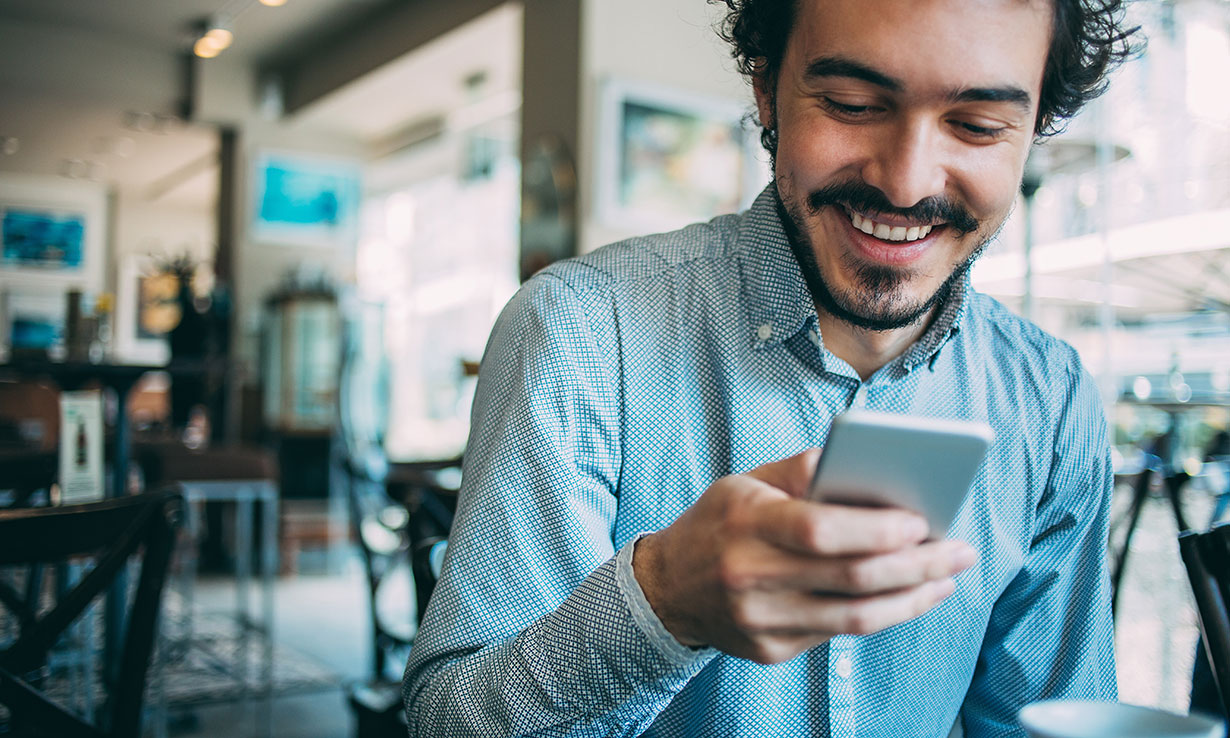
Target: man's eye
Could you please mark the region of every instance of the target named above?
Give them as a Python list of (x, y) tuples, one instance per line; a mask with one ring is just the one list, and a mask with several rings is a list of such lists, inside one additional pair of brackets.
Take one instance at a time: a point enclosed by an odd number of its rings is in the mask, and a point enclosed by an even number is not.
[(962, 130), (976, 138), (987, 139), (992, 139), (999, 138), (1007, 131), (1007, 127), (993, 127), (981, 126), (971, 123), (958, 121), (956, 124)]
[(871, 105), (859, 105), (843, 103), (828, 97), (822, 98), (824, 106), (832, 111), (845, 116), (852, 117), (864, 117), (873, 113), (876, 109)]

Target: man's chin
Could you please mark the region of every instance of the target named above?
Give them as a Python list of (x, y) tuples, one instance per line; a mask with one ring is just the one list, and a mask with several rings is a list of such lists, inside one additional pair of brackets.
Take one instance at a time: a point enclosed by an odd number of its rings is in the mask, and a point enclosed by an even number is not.
[(843, 296), (835, 296), (830, 292), (820, 302), (820, 307), (838, 319), (861, 329), (872, 331), (891, 331), (915, 325), (928, 315), (936, 305), (942, 302), (943, 297), (939, 294), (922, 303), (893, 299), (886, 302), (881, 300), (873, 304)]
[(954, 284), (962, 278), (965, 268), (955, 270), (940, 284), (927, 285), (919, 282), (925, 278), (909, 269), (859, 262), (848, 259), (844, 265), (848, 284), (835, 289), (831, 281), (819, 269), (817, 275), (821, 288), (816, 296), (819, 307), (846, 323), (865, 330), (878, 331), (889, 331), (917, 325), (948, 299)]

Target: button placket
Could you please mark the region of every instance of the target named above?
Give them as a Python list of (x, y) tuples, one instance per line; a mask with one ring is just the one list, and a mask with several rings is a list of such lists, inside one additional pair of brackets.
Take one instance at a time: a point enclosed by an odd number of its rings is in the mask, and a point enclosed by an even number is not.
[(866, 408), (868, 397), (868, 391), (866, 383), (861, 383), (851, 399), (849, 407), (852, 409), (862, 409)]
[(834, 660), (834, 671), (838, 677), (844, 680), (848, 680), (853, 674), (853, 661), (849, 655), (842, 653)]

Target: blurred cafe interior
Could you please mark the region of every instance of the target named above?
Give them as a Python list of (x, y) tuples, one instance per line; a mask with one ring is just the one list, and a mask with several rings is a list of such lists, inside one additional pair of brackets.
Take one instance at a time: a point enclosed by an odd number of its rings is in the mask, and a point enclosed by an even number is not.
[[(746, 207), (768, 180), (768, 163), (751, 122), (752, 96), (714, 30), (720, 7), (697, 0), (111, 0), (0, 0), (0, 664), (71, 715), (152, 735), (397, 736), (399, 676), (447, 541), (479, 364), (493, 320), (524, 279), (546, 264), (626, 237), (670, 229)], [(1230, 4), (1223, 0), (1136, 0), (1128, 10), (1149, 36), (1147, 51), (1118, 71), (1109, 92), (1031, 156), (1014, 214), (971, 274), (975, 286), (1075, 346), (1101, 389), (1113, 435), (1116, 482), (1110, 535), (1121, 700), (1186, 712), (1201, 626), (1177, 540), (1180, 529), (1204, 530), (1230, 514), (1230, 102)], [(41, 612), (71, 608), (74, 594), (90, 603), (67, 611), (37, 659), (26, 641)], [(0, 735), (25, 705), (0, 696)]]

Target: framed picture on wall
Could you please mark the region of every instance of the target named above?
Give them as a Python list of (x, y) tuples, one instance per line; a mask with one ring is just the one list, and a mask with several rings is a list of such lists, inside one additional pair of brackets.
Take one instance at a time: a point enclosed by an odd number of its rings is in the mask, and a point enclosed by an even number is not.
[(50, 288), (61, 294), (70, 288), (96, 293), (103, 290), (106, 222), (106, 193), (100, 184), (4, 173), (0, 175), (0, 287), (18, 288), (26, 291)]
[(0, 343), (12, 356), (27, 355), (49, 356), (53, 358), (61, 358), (65, 349), (66, 301), (62, 294), (8, 288), (3, 292), (0, 305)]
[(154, 365), (166, 364), (170, 357), (166, 333), (179, 322), (178, 283), (175, 277), (158, 269), (151, 257), (140, 255), (129, 255), (121, 262), (117, 284), (117, 295), (114, 332), (116, 359), (123, 363)]
[(360, 194), (360, 167), (356, 161), (282, 152), (263, 152), (255, 157), (253, 174), (252, 235), (255, 240), (289, 245), (330, 246), (350, 246), (357, 237), (357, 217)]
[(595, 172), (596, 216), (605, 225), (639, 231), (672, 229), (745, 208), (768, 180), (767, 164), (759, 160), (758, 129), (743, 123), (751, 107), (734, 101), (708, 97), (652, 84), (609, 79), (602, 87), (598, 131), (599, 148)]

